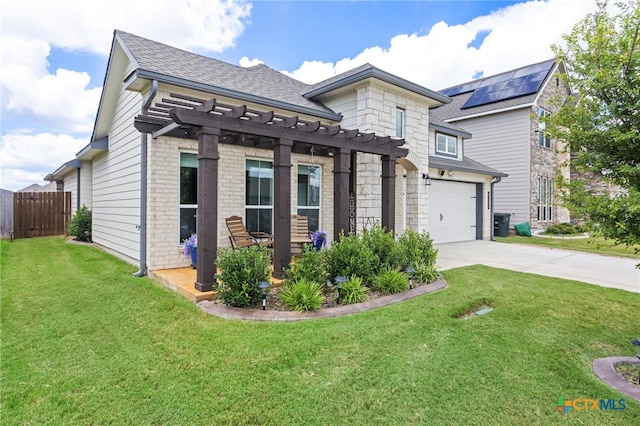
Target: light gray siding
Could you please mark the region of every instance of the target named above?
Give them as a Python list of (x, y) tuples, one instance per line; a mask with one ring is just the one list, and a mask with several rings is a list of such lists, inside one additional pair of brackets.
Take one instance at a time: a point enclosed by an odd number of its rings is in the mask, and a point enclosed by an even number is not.
[(528, 221), (530, 210), (530, 124), (529, 107), (455, 122), (459, 126), (471, 133), (474, 138), (465, 140), (464, 148), (466, 156), (509, 175), (499, 183), (495, 185), (494, 202), (494, 212), (511, 213), (511, 224)]
[(138, 93), (125, 92), (121, 88), (109, 133), (109, 148), (106, 153), (96, 157), (93, 162), (93, 201), (92, 205), (93, 217), (93, 239), (97, 243), (122, 255), (129, 260), (139, 260), (140, 190), (140, 134), (133, 125), (135, 115), (140, 112), (142, 99)]
[(90, 209), (92, 209), (92, 188), (93, 184), (92, 171), (92, 161), (81, 161), (80, 178), (80, 185), (79, 202), (80, 206), (85, 206)]

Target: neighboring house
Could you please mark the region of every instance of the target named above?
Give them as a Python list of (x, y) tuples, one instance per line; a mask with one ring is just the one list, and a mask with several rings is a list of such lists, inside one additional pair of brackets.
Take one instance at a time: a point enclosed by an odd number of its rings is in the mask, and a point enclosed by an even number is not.
[(556, 172), (568, 179), (570, 171), (569, 156), (563, 144), (551, 139), (539, 117), (553, 113), (570, 94), (557, 74), (564, 73), (564, 67), (552, 59), (492, 76), (482, 78), (445, 89), (439, 92), (452, 98), (452, 102), (434, 109), (432, 114), (448, 123), (459, 125), (474, 136), (465, 145), (465, 153), (478, 161), (508, 174), (509, 178), (496, 187), (494, 202), (496, 212), (509, 213), (511, 226), (517, 223), (530, 222), (532, 228), (545, 228), (554, 223), (569, 222), (569, 211), (557, 204)]
[(28, 186), (17, 191), (15, 192), (55, 192), (59, 190), (56, 185), (55, 183), (50, 183), (46, 185), (32, 184)]
[(305, 214), (309, 219), (310, 231), (321, 229), (332, 239), (378, 222), (399, 234), (406, 228), (430, 232), (436, 242), (489, 239), (492, 233), (491, 194), (494, 182), (507, 175), (464, 156), (463, 141), (472, 135), (456, 125), (430, 118), (430, 109), (449, 102), (451, 98), (366, 64), (314, 85), (304, 84), (264, 65), (242, 68), (116, 30), (91, 143), (49, 177), (64, 184), (64, 190), (75, 192), (76, 203), (93, 209), (93, 242), (146, 270), (182, 267), (191, 263), (181, 252), (182, 241), (193, 233), (199, 233), (197, 289), (210, 289), (217, 247), (230, 246), (224, 217), (241, 215), (248, 229), (275, 234), (274, 276), (280, 276), (290, 257), (289, 239), (290, 214)]

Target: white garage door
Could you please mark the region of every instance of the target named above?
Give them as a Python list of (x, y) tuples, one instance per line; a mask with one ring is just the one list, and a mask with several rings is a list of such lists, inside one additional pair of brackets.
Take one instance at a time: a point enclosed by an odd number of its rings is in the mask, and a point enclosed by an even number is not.
[(434, 180), (429, 188), (429, 219), (428, 226), (430, 235), (435, 243), (440, 243), (476, 240), (476, 184)]

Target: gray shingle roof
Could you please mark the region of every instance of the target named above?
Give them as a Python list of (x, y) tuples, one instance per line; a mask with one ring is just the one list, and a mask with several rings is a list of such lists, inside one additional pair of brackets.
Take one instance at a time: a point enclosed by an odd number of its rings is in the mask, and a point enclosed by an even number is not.
[[(444, 120), (454, 120), (461, 117), (489, 113), (493, 111), (527, 105), (533, 103), (540, 92), (542, 91), (554, 72), (550, 72), (541, 86), (539, 90), (535, 93), (488, 104), (480, 105), (475, 107), (462, 109), (461, 108), (473, 93), (473, 91), (452, 96), (452, 102), (448, 104), (440, 106), (431, 110), (432, 114)], [(481, 81), (532, 66), (537, 64), (531, 64), (526, 66), (494, 75), (485, 77), (474, 81)], [(553, 60), (547, 60), (539, 63), (549, 62)]]
[(220, 88), (225, 93), (233, 92), (241, 97), (262, 98), (266, 102), (286, 104), (281, 106), (307, 113), (315, 112), (324, 117), (340, 120), (339, 116), (321, 103), (306, 98), (302, 95), (309, 91), (310, 86), (262, 64), (247, 68), (234, 65), (215, 59), (192, 53), (121, 31), (117, 30), (116, 35), (129, 55), (135, 62), (138, 69), (161, 76), (166, 76), (168, 80), (197, 83), (206, 86), (213, 93), (220, 93)]
[(476, 161), (468, 157), (464, 157), (463, 161), (438, 157), (434, 156), (429, 156), (429, 167), (440, 168), (444, 168), (451, 170), (470, 172), (487, 175), (501, 177), (507, 177), (508, 175)]
[(464, 138), (471, 138), (472, 134), (457, 125), (445, 122), (444, 120), (432, 114), (431, 109), (429, 112), (429, 127), (448, 133), (455, 135), (461, 136)]

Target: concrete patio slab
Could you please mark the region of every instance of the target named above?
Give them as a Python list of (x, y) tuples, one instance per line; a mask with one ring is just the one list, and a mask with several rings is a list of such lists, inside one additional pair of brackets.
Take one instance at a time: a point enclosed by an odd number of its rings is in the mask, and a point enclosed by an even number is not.
[(599, 285), (605, 287), (621, 289), (633, 292), (640, 293), (640, 271), (634, 267), (640, 262), (638, 259), (604, 256), (596, 254), (522, 244), (511, 244), (478, 240), (465, 242), (441, 244), (434, 245), (438, 250), (438, 270), (444, 270), (477, 264), (516, 271), (574, 280)]

